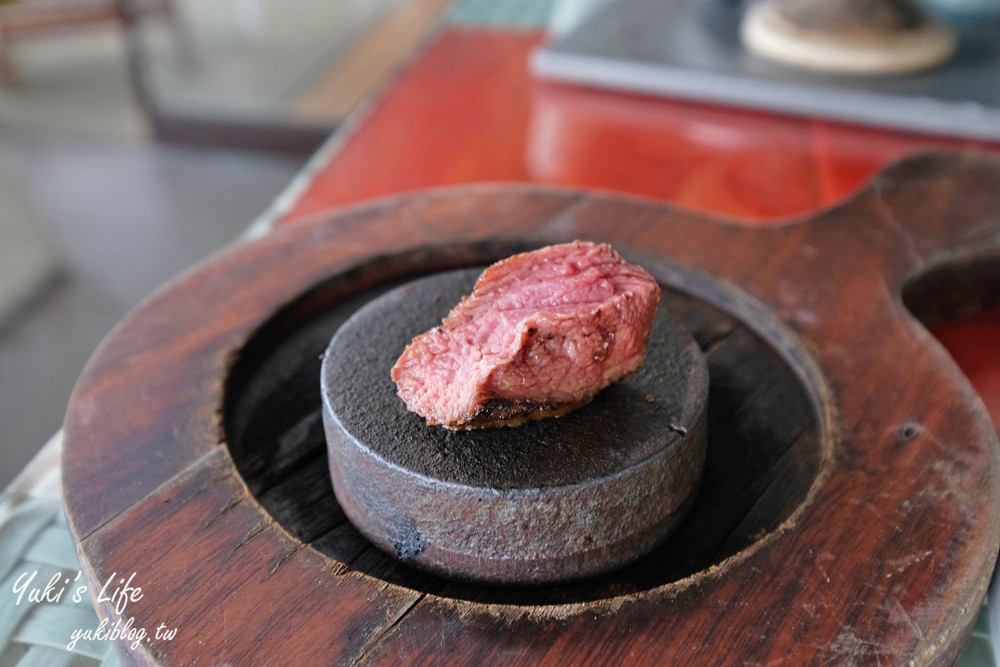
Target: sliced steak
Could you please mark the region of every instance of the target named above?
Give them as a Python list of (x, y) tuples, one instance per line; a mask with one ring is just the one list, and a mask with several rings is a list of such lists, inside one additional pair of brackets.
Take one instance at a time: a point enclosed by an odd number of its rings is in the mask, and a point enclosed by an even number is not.
[(488, 267), (478, 280), (471, 295), (465, 297), (437, 327), (414, 338), (390, 372), (408, 409), (425, 418), (428, 424), (460, 429), (502, 425), (516, 425), (532, 420), (562, 415), (592, 399), (604, 388), (637, 370), (643, 363), (646, 344), (660, 297), (659, 285), (643, 268), (626, 262), (607, 244), (572, 242), (517, 255)]

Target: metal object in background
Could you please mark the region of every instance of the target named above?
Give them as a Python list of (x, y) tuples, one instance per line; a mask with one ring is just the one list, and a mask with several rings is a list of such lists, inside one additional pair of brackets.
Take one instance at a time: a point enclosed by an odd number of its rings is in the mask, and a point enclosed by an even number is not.
[(1000, 19), (983, 18), (996, 24), (996, 30), (961, 28), (956, 55), (939, 69), (918, 74), (874, 77), (852, 77), (807, 73), (750, 55), (740, 45), (739, 32), (744, 9), (739, 3), (697, 0), (620, 0), (594, 13), (575, 30), (542, 46), (532, 59), (535, 72), (544, 77), (609, 88), (676, 97), (904, 129), (1000, 141), (1000, 41), (995, 39)]

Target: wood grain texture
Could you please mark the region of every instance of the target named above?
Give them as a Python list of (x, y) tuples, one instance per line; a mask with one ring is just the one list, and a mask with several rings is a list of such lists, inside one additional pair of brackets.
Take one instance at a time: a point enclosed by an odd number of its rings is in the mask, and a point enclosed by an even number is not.
[[(101, 540), (88, 541), (94, 561), (111, 568), (107, 573), (86, 567), (91, 582), (104, 582), (115, 573), (139, 572), (134, 583), (151, 592), (165, 581), (177, 582), (169, 598), (146, 594), (127, 609), (149, 633), (161, 623), (178, 630), (178, 638), (169, 642), (155, 640), (130, 653), (131, 663), (193, 665), (211, 655), (210, 664), (336, 664), (346, 661), (418, 599), (418, 594), (374, 580), (344, 576), (332, 563), (275, 527), (269, 516), (248, 499), (223, 450), (217, 449), (103, 530)], [(297, 597), (291, 607), (278, 609), (262, 601)], [(302, 641), (303, 630), (315, 623), (322, 630), (309, 641)], [(103, 617), (116, 616), (107, 601), (100, 606)], [(138, 530), (146, 536), (141, 541), (128, 538)], [(137, 570), (132, 564), (137, 557), (144, 564)], [(261, 642), (269, 647), (264, 655), (258, 650)], [(377, 597), (379, 605), (366, 604)]]
[[(64, 474), (67, 509), (87, 572), (96, 581), (132, 569), (149, 579), (142, 602), (129, 610), (138, 625), (177, 624), (178, 638), (130, 655), (135, 662), (344, 662), (359, 660), (382, 664), (497, 662), (507, 664), (615, 662), (740, 663), (943, 663), (957, 655), (984, 594), (1000, 542), (1000, 451), (985, 409), (950, 357), (902, 305), (904, 288), (927, 270), (955, 262), (991, 263), (1000, 235), (1000, 163), (975, 154), (922, 156), (893, 166), (852, 200), (805, 220), (755, 229), (647, 202), (594, 194), (549, 192), (515, 187), (458, 189), (394, 199), (316, 219), (228, 252), (186, 275), (135, 311), (103, 344), (78, 386), (68, 413)], [(747, 477), (754, 508), (734, 518), (715, 549), (725, 560), (645, 586), (606, 588), (582, 599), (564, 591), (562, 603), (537, 604), (539, 592), (464, 590), (402, 570), (356, 540), (328, 503), (312, 458), (290, 455), (315, 434), (315, 415), (308, 405), (287, 414), (255, 414), (270, 391), (253, 378), (284, 378), (291, 389), (309, 364), (295, 351), (294, 332), (322, 332), (309, 327), (345, 300), (410, 276), (473, 264), (538, 243), (577, 237), (611, 241), (686, 299), (688, 316), (715, 365), (741, 370), (729, 391), (746, 398), (747, 414), (773, 413), (791, 420), (778, 431), (797, 436), (766, 461), (746, 460), (776, 474)], [(296, 535), (279, 525), (259, 501), (269, 494), (273, 515), (318, 512)], [(776, 368), (790, 377), (754, 404), (752, 379)], [(760, 340), (781, 365), (754, 365), (767, 356), (743, 351)], [(234, 463), (234, 457), (257, 470), (248, 488)], [(797, 400), (808, 406), (801, 423), (785, 407)], [(753, 525), (756, 511), (782, 520), (776, 524)], [(310, 495), (281, 492), (291, 484), (310, 488)], [(990, 290), (971, 291), (970, 309)], [(803, 495), (795, 480), (812, 480)], [(748, 421), (734, 410), (734, 425)]]

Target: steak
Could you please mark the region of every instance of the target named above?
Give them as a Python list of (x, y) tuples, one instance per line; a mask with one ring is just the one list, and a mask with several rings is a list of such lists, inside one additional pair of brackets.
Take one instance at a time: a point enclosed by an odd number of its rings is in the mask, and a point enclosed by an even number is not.
[(478, 279), (471, 294), (463, 298), (439, 326), (415, 337), (402, 353), (390, 373), (407, 408), (426, 419), (427, 424), (462, 429), (507, 425), (562, 415), (592, 400), (602, 389), (636, 371), (644, 361), (646, 344), (660, 297), (659, 285), (643, 268), (628, 263), (608, 245), (576, 241), (513, 256), (488, 267)]

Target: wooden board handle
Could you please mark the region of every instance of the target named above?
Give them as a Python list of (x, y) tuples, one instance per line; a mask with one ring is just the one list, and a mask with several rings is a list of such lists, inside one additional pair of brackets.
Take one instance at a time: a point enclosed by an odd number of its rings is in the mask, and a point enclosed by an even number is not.
[[(1000, 192), (1000, 162), (985, 155), (970, 152), (925, 154), (903, 160), (884, 171), (859, 194), (876, 213), (879, 224), (892, 244), (911, 253), (908, 258), (887, 275), (893, 293), (902, 296), (910, 312), (925, 324), (953, 319), (984, 308), (1000, 306), (1000, 210), (996, 205), (994, 193)], [(896, 254), (889, 248), (876, 248), (883, 255)], [(855, 227), (863, 222), (854, 219)]]
[(882, 225), (890, 232), (897, 243), (909, 245), (920, 261), (911, 271), (925, 270), (936, 265), (996, 256), (1000, 250), (1000, 211), (996, 206), (996, 193), (1000, 191), (1000, 160), (972, 152), (960, 153), (927, 153), (905, 159), (889, 167), (874, 179), (862, 193), (862, 197), (869, 198), (882, 217)]

